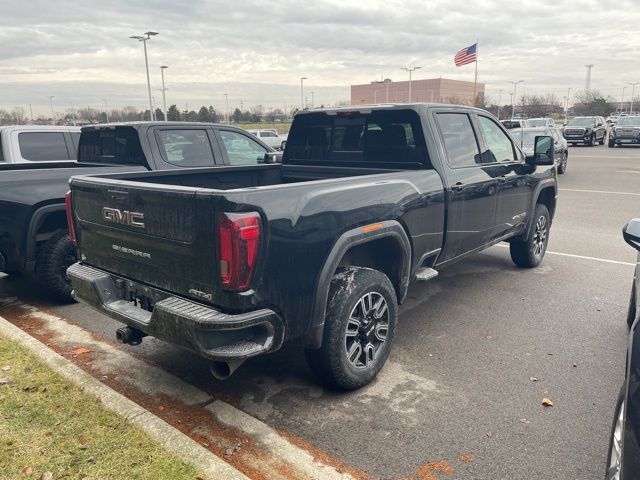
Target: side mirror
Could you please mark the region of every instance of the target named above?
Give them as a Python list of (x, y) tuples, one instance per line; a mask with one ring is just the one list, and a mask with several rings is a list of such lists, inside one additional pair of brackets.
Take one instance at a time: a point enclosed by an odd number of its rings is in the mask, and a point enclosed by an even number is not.
[(284, 151), (286, 146), (287, 141), (285, 140), (281, 142), (281, 150)]
[(263, 162), (261, 163), (270, 164), (281, 163), (282, 161), (282, 153), (278, 152), (268, 152), (264, 154)]
[(628, 222), (623, 228), (623, 237), (626, 242), (631, 246), (640, 252), (640, 218), (636, 218)]
[(534, 154), (526, 157), (526, 163), (533, 165), (554, 165), (554, 142), (552, 136), (536, 136), (534, 143)]

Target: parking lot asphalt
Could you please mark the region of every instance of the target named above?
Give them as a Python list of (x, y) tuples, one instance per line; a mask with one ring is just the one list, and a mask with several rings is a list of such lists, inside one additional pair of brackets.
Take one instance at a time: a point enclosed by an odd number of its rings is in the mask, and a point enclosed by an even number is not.
[[(337, 393), (320, 389), (307, 368), (302, 350), (294, 345), (269, 356), (248, 361), (226, 383), (212, 380), (205, 360), (149, 337), (138, 347), (120, 347), (131, 350), (211, 394), (222, 394), (238, 407), (279, 430), (290, 432), (356, 469), (381, 478), (526, 479), (602, 479), (614, 404), (623, 379), (627, 336), (625, 318), (635, 253), (623, 242), (620, 231), (625, 222), (640, 215), (640, 148), (571, 147), (567, 173), (558, 177), (560, 190), (556, 217), (551, 230), (548, 255), (541, 266), (532, 270), (517, 269), (510, 260), (508, 249), (501, 244), (455, 265), (428, 284), (414, 285), (400, 311), (399, 329), (390, 359), (374, 384), (352, 393)], [(79, 304), (62, 306), (36, 298), (31, 280), (5, 277), (0, 278), (0, 295), (13, 295), (36, 302), (99, 336), (112, 339), (119, 324)], [(427, 478), (425, 464), (440, 461), (436, 474)], [(554, 407), (541, 406), (542, 398), (552, 399)]]

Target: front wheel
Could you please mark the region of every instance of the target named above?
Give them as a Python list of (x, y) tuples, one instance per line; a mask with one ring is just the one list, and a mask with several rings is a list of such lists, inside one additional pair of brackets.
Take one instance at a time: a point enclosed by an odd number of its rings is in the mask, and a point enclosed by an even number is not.
[(604, 145), (605, 141), (606, 134), (603, 134), (603, 135), (600, 141), (599, 142), (600, 145)]
[(321, 348), (316, 350), (306, 350), (307, 361), (312, 370), (328, 387), (350, 390), (357, 389), (371, 382), (384, 365), (389, 355), (397, 324), (397, 300), (395, 291), (387, 276), (379, 271), (367, 268), (348, 266), (338, 270), (331, 283), (325, 320), (323, 340)]
[(609, 139), (608, 142), (608, 147), (610, 148), (614, 148), (615, 146), (615, 141), (613, 139)]
[(595, 146), (596, 142), (596, 139), (595, 132), (586, 143), (589, 146)]
[(559, 165), (558, 166), (558, 173), (563, 175), (566, 171), (568, 160), (568, 153), (566, 152), (565, 151)]
[(616, 405), (614, 417), (611, 430), (609, 449), (606, 466), (606, 479), (617, 480), (621, 479), (623, 441), (624, 429), (625, 407), (625, 387), (623, 383)]
[(510, 253), (512, 260), (517, 266), (525, 268), (532, 268), (538, 266), (543, 259), (546, 252), (549, 237), (550, 219), (549, 213), (547, 207), (542, 204), (537, 204), (534, 211), (533, 224), (526, 239), (517, 241), (513, 239), (510, 243)]

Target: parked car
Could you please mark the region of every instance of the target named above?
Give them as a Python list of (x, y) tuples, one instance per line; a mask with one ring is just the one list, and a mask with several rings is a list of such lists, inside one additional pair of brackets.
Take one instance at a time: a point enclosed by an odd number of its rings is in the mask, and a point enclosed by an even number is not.
[(80, 132), (80, 127), (66, 126), (35, 126), (20, 125), (16, 126), (0, 126), (0, 164), (21, 163), (35, 161), (74, 161), (77, 157), (77, 149)]
[(612, 128), (609, 133), (608, 147), (612, 148), (616, 146), (616, 145), (621, 146), (628, 144), (640, 144), (640, 116), (634, 116), (625, 116), (620, 118), (615, 127)]
[(530, 127), (545, 127), (554, 128), (556, 127), (554, 119), (544, 117), (546, 118), (536, 118), (528, 119), (526, 124)]
[(626, 373), (624, 382), (619, 395), (615, 410), (610, 441), (605, 479), (610, 480), (623, 480), (636, 479), (640, 470), (640, 323), (640, 298), (637, 294), (640, 290), (640, 219), (633, 219), (623, 228), (623, 236), (626, 242), (638, 251), (638, 258), (634, 274), (627, 318), (627, 322), (630, 327), (630, 339), (627, 352)]
[(79, 143), (77, 162), (32, 162), (0, 166), (0, 272), (13, 273), (35, 273), (49, 292), (61, 300), (70, 299), (71, 287), (65, 273), (67, 267), (76, 261), (76, 254), (68, 235), (64, 196), (68, 189), (68, 180), (73, 175), (95, 173), (113, 173), (119, 171), (173, 170), (185, 167), (243, 165), (275, 162), (280, 155), (243, 130), (229, 126), (180, 122), (138, 122), (130, 124), (109, 124), (83, 127)]
[(287, 135), (285, 134), (280, 135), (276, 130), (270, 129), (266, 129), (262, 130), (249, 130), (249, 132), (255, 136), (274, 149), (283, 150), (287, 139)]
[(529, 126), (528, 121), (523, 119), (514, 118), (510, 120), (503, 120), (500, 122), (505, 128), (509, 130), (517, 128), (525, 128)]
[(514, 129), (509, 132), (516, 140), (524, 151), (526, 155), (532, 155), (534, 151), (535, 138), (542, 135), (551, 136), (554, 141), (554, 154), (559, 174), (565, 174), (568, 161), (568, 146), (566, 141), (560, 133), (558, 129), (553, 127), (529, 127), (522, 129)]
[(552, 137), (539, 137), (532, 155), (526, 156), (499, 122), (485, 110), (453, 105), (401, 104), (301, 111), (295, 117), (281, 164), (245, 166), (193, 171), (142, 172), (72, 177), (68, 215), (81, 260), (68, 269), (76, 298), (126, 325), (116, 335), (122, 342), (136, 344), (147, 334), (183, 347), (211, 360), (214, 377), (225, 379), (247, 358), (278, 350), (284, 341), (300, 341), (306, 348), (309, 365), (326, 384), (345, 389), (355, 389), (370, 382), (386, 362), (395, 334), (399, 303), (405, 299), (411, 280), (429, 281), (443, 268), (473, 253), (507, 239), (513, 262), (522, 267), (536, 267), (544, 257), (556, 204), (557, 186)]
[(586, 145), (593, 146), (597, 143), (604, 145), (607, 132), (606, 127), (606, 123), (603, 117), (599, 116), (583, 116), (579, 117), (575, 117), (567, 123), (563, 130), (564, 137), (570, 145), (575, 145), (578, 143), (582, 143)]

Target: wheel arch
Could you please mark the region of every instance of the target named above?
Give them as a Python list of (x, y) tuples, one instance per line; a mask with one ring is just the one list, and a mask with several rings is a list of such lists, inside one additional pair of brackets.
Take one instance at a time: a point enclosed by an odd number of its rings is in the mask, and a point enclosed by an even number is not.
[(531, 214), (530, 214), (526, 229), (521, 238), (527, 238), (535, 220), (534, 215), (535, 208), (537, 204), (542, 204), (546, 206), (549, 213), (550, 219), (552, 223), (555, 212), (557, 200), (557, 185), (555, 179), (549, 179), (539, 183), (534, 193), (530, 210)]
[[(348, 265), (373, 268), (386, 274), (393, 286), (400, 304), (406, 296), (409, 283), (412, 253), (411, 244), (405, 230), (398, 221), (391, 220), (349, 230), (341, 235), (337, 240), (327, 258), (319, 276), (312, 313), (312, 321), (307, 343), (310, 348), (319, 348), (322, 343), (324, 327), (324, 321), (330, 285), (336, 271), (339, 267)], [(381, 257), (380, 252), (386, 252)]]
[(28, 270), (34, 269), (37, 255), (38, 241), (37, 236), (44, 233), (53, 235), (59, 231), (68, 229), (67, 225), (65, 207), (63, 203), (60, 204), (51, 204), (40, 207), (33, 214), (29, 223), (26, 239), (25, 261), (25, 265)]

